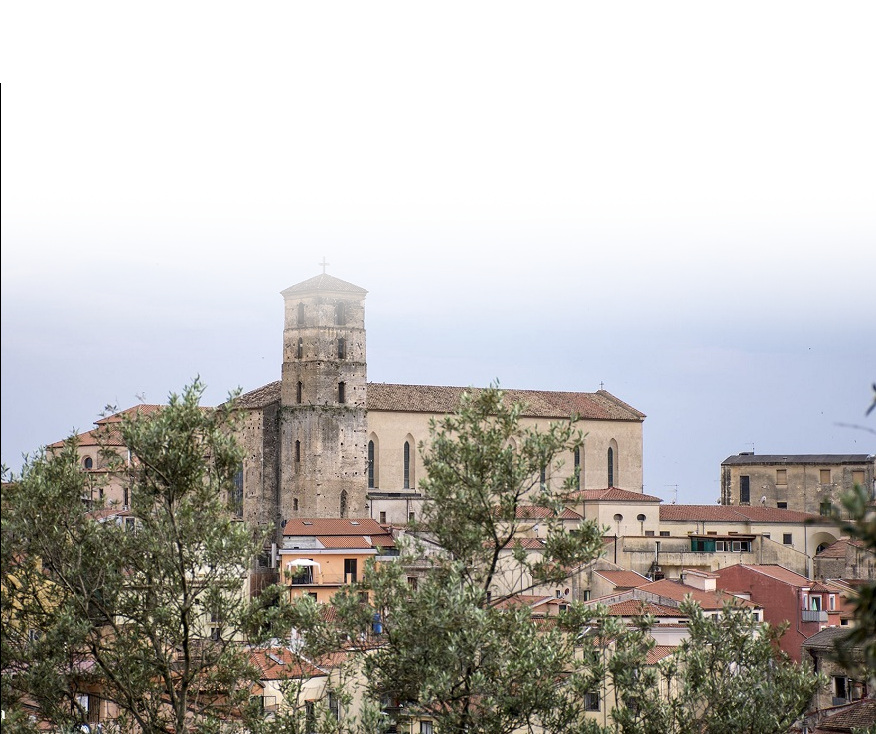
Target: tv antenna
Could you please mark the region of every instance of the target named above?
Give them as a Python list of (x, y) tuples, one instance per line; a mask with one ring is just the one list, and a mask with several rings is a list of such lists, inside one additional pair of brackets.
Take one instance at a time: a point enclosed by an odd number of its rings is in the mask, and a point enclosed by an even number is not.
[(678, 484), (667, 484), (669, 485), (664, 485), (664, 486), (673, 488), (673, 499), (671, 504), (677, 504), (678, 490)]

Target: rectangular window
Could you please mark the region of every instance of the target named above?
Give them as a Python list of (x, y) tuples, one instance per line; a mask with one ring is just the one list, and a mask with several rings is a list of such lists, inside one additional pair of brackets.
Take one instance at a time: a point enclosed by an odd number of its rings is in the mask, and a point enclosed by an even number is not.
[(380, 524), (384, 524), (385, 525), (387, 521), (387, 516), (385, 511), (380, 511), (379, 516), (379, 520)]
[(777, 502), (777, 508), (782, 509), (787, 509), (787, 502), (785, 501), (779, 501), (781, 502)]
[(819, 511), (820, 515), (825, 516), (830, 516), (832, 513), (832, 504), (830, 500), (825, 500), (820, 503), (819, 507)]
[(830, 469), (821, 469), (819, 473), (820, 479), (820, 484), (827, 485), (831, 483), (831, 474)]
[(333, 692), (329, 692), (328, 697), (328, 706), (335, 720), (338, 721), (340, 720), (340, 706), (339, 699), (337, 694)]
[(345, 401), (345, 388), (346, 386), (344, 382), (338, 382), (338, 402), (343, 404)]
[(408, 576), (407, 579), (408, 586), (413, 590), (416, 590), (418, 585), (418, 577), (414, 576)]
[(353, 558), (354, 559), (344, 559), (344, 567), (345, 583), (355, 583), (357, 580), (357, 559)]
[(854, 470), (852, 473), (853, 484), (861, 486), (865, 485), (864, 484), (864, 470)]
[(646, 530), (645, 532), (645, 536), (648, 537), (652, 537), (655, 535), (655, 531), (651, 530)]
[(670, 535), (670, 531), (660, 531), (659, 533), (660, 537), (669, 537)]
[(835, 698), (845, 701), (847, 697), (847, 679), (843, 676), (834, 676), (834, 692)]
[(741, 552), (742, 550), (742, 545), (741, 541), (732, 541), (731, 548), (732, 552)]
[(433, 734), (433, 723), (430, 721), (421, 721), (420, 724), (420, 734)]
[(776, 485), (787, 485), (787, 469), (776, 469)]
[(415, 520), (415, 514), (414, 512), (410, 512), (409, 515), (409, 522), (414, 522)]
[(585, 711), (600, 711), (600, 702), (599, 693), (595, 691), (585, 693), (584, 705)]
[(745, 475), (740, 476), (740, 504), (750, 504), (750, 477)]
[(829, 610), (834, 612), (835, 608), (835, 595), (830, 593), (829, 598)]
[(786, 545), (792, 545), (793, 542), (791, 533), (784, 533), (783, 536), (783, 544)]
[(346, 343), (345, 338), (342, 337), (337, 339), (337, 356), (340, 361), (346, 358)]
[(726, 550), (725, 545), (725, 541), (716, 541), (715, 548), (716, 552), (723, 552)]

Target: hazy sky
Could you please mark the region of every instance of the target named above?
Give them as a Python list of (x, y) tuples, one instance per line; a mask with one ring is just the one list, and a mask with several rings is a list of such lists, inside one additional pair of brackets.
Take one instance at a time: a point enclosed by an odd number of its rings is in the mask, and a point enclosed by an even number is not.
[(18, 471), (22, 454), (90, 427), (105, 407), (164, 402), (199, 375), (208, 386), (205, 403), (218, 404), (235, 386), (250, 390), (280, 378), (284, 288), (318, 274), (324, 256), (331, 274), (367, 288), (368, 379), (375, 382), (465, 385), (588, 391), (604, 388), (644, 412), (644, 491), (678, 502), (716, 502), (721, 460), (734, 453), (876, 453), (875, 415), (865, 418), (876, 374), (876, 6), (873, 2), (597, 3), (377, 2), (303, 3), (287, 2), (5, 3), (0, 31), (2, 94), (2, 462)]

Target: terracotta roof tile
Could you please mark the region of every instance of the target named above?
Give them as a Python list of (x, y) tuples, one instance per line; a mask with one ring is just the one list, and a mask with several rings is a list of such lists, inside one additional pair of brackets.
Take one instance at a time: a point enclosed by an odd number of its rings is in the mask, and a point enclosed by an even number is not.
[(688, 595), (706, 611), (713, 611), (722, 609), (726, 601), (731, 601), (745, 607), (757, 607), (758, 605), (723, 591), (706, 591), (685, 585), (679, 581), (668, 579), (663, 579), (641, 585), (637, 588), (680, 602)]
[(754, 506), (701, 505), (661, 505), (660, 510), (660, 521), (704, 521), (790, 523), (799, 524), (805, 521), (812, 522), (831, 523), (829, 519), (817, 514), (770, 507)]
[[(548, 508), (532, 505), (523, 505), (517, 507), (515, 510), (516, 519), (525, 520), (539, 520), (556, 516), (556, 513)], [(565, 507), (559, 515), (559, 519), (568, 520), (579, 520), (583, 519), (580, 514)]]
[[(523, 416), (562, 419), (576, 413), (581, 419), (640, 421), (644, 420), (645, 415), (604, 390), (593, 393), (503, 389), (506, 404), (523, 403), (528, 407), (523, 411)], [(415, 385), (403, 385), (380, 383), (368, 383), (367, 400), (367, 409), (374, 411), (397, 411), (435, 413), (440, 414), (452, 412), (457, 406), (463, 393), (467, 391), (477, 393), (484, 388), (445, 386)]]
[(849, 732), (859, 729), (867, 731), (873, 731), (874, 722), (876, 722), (876, 698), (867, 698), (853, 703), (839, 712), (823, 719), (815, 730), (815, 734), (831, 732)]
[(607, 501), (616, 502), (620, 501), (641, 502), (662, 502), (662, 499), (655, 496), (645, 494), (641, 492), (636, 492), (614, 487), (602, 489), (588, 489), (575, 491), (570, 495), (572, 499), (578, 499), (586, 501)]
[(815, 556), (818, 558), (845, 558), (849, 547), (853, 547), (861, 549), (867, 549), (863, 541), (846, 538), (840, 538)]
[(325, 549), (370, 549), (379, 547), (382, 549), (394, 548), (394, 540), (390, 534), (364, 536), (362, 535), (339, 536), (335, 535), (329, 536), (318, 535), (316, 539), (321, 542)]
[(674, 646), (656, 645), (650, 650), (648, 652), (646, 656), (646, 664), (653, 665), (675, 653), (676, 649)]
[(676, 608), (652, 602), (634, 599), (630, 599), (607, 605), (607, 614), (614, 616), (628, 616), (632, 617), (641, 616), (648, 614), (657, 617), (672, 617), (676, 618), (685, 616)]
[(637, 572), (626, 570), (598, 570), (594, 572), (614, 584), (616, 589), (635, 588), (643, 583), (647, 583), (648, 579)]
[(805, 577), (781, 566), (774, 564), (746, 564), (742, 563), (720, 569), (715, 572), (720, 578), (725, 571), (731, 568), (740, 568), (749, 569), (754, 572), (773, 578), (795, 587), (811, 587), (814, 582)]
[[(576, 413), (581, 419), (642, 421), (646, 416), (604, 390), (594, 393), (562, 392), (503, 389), (506, 403), (523, 402), (529, 406), (522, 415), (533, 417), (564, 419)], [(370, 411), (389, 411), (445, 414), (454, 412), (464, 391), (478, 391), (483, 388), (401, 384), (367, 383), (366, 409)], [(281, 381), (276, 381), (238, 396), (237, 406), (242, 409), (258, 409), (280, 401)]]
[(294, 678), (318, 676), (326, 676), (327, 672), (322, 670), (311, 663), (294, 655), (288, 648), (276, 647), (272, 648), (254, 648), (249, 651), (250, 662), (260, 671), (260, 680), (280, 680), (288, 678)]
[(283, 532), (284, 536), (340, 536), (383, 535), (387, 532), (378, 522), (370, 518), (352, 519), (328, 518), (296, 518), (288, 520), (284, 526)]

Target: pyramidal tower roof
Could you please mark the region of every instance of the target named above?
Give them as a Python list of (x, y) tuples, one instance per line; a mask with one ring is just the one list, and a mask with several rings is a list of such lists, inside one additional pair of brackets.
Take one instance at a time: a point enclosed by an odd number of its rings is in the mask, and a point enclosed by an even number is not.
[(358, 286), (325, 273), (316, 276), (295, 285), (289, 287), (282, 291), (281, 295), (286, 296), (311, 292), (323, 291), (361, 295), (365, 295), (367, 290)]

